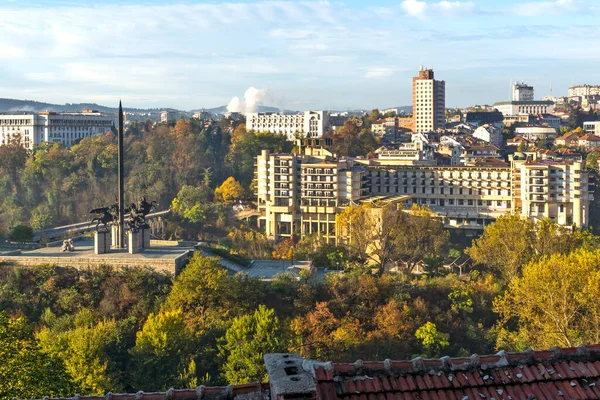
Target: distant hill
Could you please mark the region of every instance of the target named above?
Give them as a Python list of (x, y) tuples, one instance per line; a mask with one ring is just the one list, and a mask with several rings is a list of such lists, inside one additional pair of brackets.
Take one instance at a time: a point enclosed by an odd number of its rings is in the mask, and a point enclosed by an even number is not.
[[(222, 106), (213, 108), (205, 109), (203, 110), (214, 114), (223, 114), (228, 111), (227, 110), (227, 106), (226, 105)], [(281, 109), (276, 107), (267, 106), (259, 105), (257, 108), (257, 112), (281, 112)], [(283, 110), (284, 114), (292, 114), (296, 113), (296, 111), (288, 110)], [(199, 110), (192, 110), (192, 112), (197, 111), (201, 111)]]
[[(21, 111), (38, 112), (42, 111), (65, 112), (69, 112), (80, 111), (86, 109), (90, 109), (97, 110), (101, 112), (118, 112), (118, 107), (109, 107), (92, 103), (82, 103), (74, 104), (68, 103), (63, 105), (27, 100), (10, 99), (6, 98), (0, 98), (0, 111), (4, 112), (17, 111)], [(124, 108), (128, 111), (141, 112), (155, 112), (163, 110), (158, 108), (150, 109)]]

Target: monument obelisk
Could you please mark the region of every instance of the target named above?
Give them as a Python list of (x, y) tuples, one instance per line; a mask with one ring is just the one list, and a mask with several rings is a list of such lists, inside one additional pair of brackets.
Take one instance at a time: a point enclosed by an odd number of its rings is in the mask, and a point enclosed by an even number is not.
[(118, 235), (117, 248), (121, 249), (125, 248), (124, 221), (124, 212), (125, 208), (124, 201), (124, 140), (123, 117), (122, 101), (119, 102), (118, 121), (118, 193), (118, 207), (119, 211), (118, 220)]

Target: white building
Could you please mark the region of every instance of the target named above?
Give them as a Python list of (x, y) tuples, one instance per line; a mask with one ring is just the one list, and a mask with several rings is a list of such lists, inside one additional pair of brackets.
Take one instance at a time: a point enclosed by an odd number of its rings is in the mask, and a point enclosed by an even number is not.
[(419, 76), (413, 78), (413, 106), (414, 132), (430, 132), (445, 128), (445, 81), (439, 81), (434, 79), (434, 71), (431, 69), (425, 69), (421, 68), (419, 72)]
[(286, 115), (275, 113), (246, 113), (246, 129), (249, 131), (266, 132), (284, 134), (288, 137), (288, 140), (294, 140), (296, 134), (302, 134), (307, 138), (320, 138), (327, 130), (329, 126), (329, 115), (327, 111), (304, 111), (306, 112), (290, 115)]
[(92, 110), (85, 110), (81, 112), (59, 113), (49, 112), (31, 113), (27, 112), (16, 114), (0, 114), (0, 145), (7, 144), (12, 140), (19, 140), (25, 148), (32, 149), (36, 145), (46, 142), (59, 142), (68, 147), (73, 145), (83, 138), (107, 133), (113, 126), (115, 122), (112, 118)]
[(504, 116), (526, 114), (551, 114), (554, 110), (554, 103), (547, 101), (502, 101), (494, 104), (494, 108), (501, 112)]
[(600, 85), (580, 85), (574, 86), (569, 88), (568, 93), (568, 97), (570, 98), (592, 96), (596, 95), (600, 95)]
[(174, 120), (176, 121), (179, 117), (179, 113), (175, 111), (171, 110), (166, 110), (161, 112), (161, 117), (160, 122), (163, 123), (167, 123)]
[(513, 87), (513, 101), (534, 101), (534, 88), (524, 83), (520, 83), (516, 82)]
[(515, 134), (522, 137), (527, 140), (531, 142), (536, 142), (540, 140), (545, 141), (553, 141), (557, 138), (558, 134), (556, 129), (552, 127), (548, 126), (523, 126), (515, 128)]
[(587, 122), (583, 122), (583, 130), (587, 133), (596, 135), (600, 136), (600, 121), (591, 121)]
[(479, 127), (474, 131), (473, 136), (474, 137), (488, 143), (500, 148), (503, 144), (503, 140), (502, 131), (494, 126), (486, 124)]

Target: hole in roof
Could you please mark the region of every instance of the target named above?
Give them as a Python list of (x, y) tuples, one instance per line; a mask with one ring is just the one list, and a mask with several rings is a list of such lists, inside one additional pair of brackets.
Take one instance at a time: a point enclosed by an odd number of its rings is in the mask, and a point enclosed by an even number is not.
[(297, 375), (298, 373), (298, 368), (294, 366), (292, 367), (285, 367), (284, 369), (287, 375)]
[(286, 364), (290, 365), (288, 364), (294, 364), (294, 361), (292, 360), (286, 360), (285, 363)]
[(289, 355), (283, 355), (283, 358), (289, 358)]
[(296, 382), (301, 380), (300, 377), (294, 376), (289, 378), (291, 379), (289, 380), (295, 381), (296, 381)]

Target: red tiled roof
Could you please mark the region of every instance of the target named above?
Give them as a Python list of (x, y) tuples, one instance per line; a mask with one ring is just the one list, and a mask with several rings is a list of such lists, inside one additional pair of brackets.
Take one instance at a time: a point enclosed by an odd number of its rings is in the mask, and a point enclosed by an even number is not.
[(597, 136), (592, 134), (587, 134), (577, 139), (580, 141), (600, 141), (600, 137)]
[(171, 389), (165, 392), (145, 392), (141, 391), (136, 393), (120, 394), (115, 394), (109, 393), (105, 396), (76, 396), (72, 398), (53, 399), (47, 398), (43, 400), (144, 400), (227, 400), (260, 400), (269, 398), (269, 383), (258, 383), (212, 387), (200, 386), (194, 389)]
[(353, 364), (342, 364), (316, 365), (314, 370), (317, 383), (317, 400), (389, 400), (412, 399), (561, 399), (569, 398), (600, 399), (600, 345), (585, 347), (509, 353), (502, 351), (495, 355), (456, 358), (424, 359), (419, 358), (407, 361), (357, 362)]

